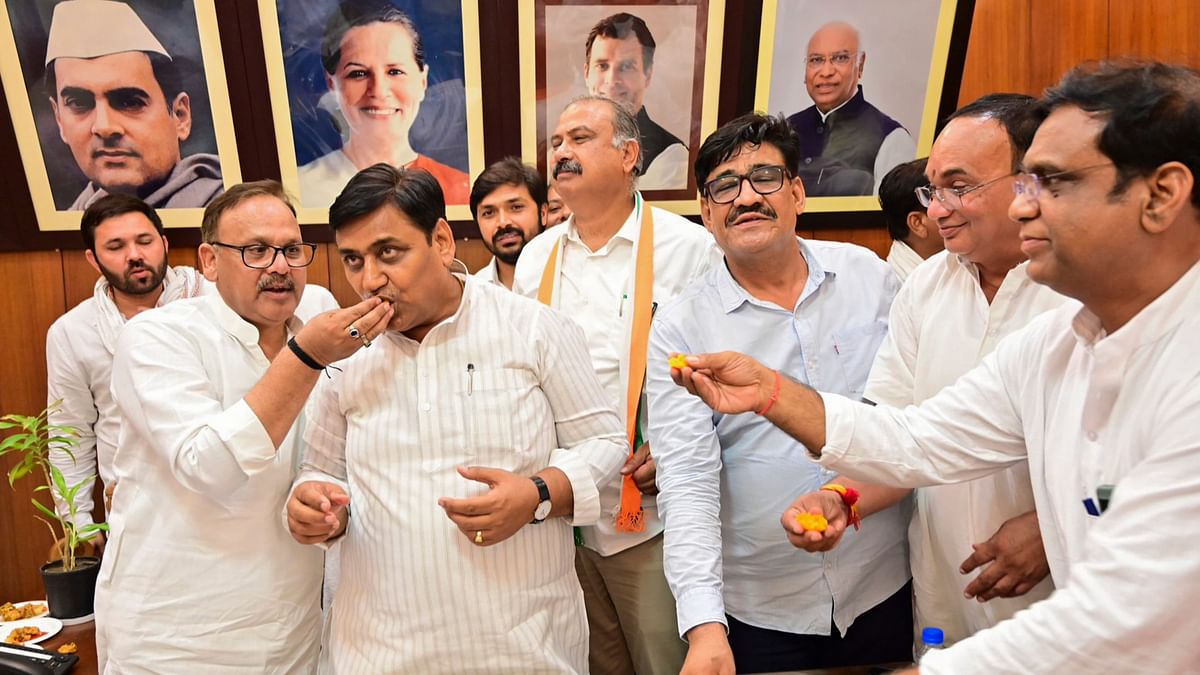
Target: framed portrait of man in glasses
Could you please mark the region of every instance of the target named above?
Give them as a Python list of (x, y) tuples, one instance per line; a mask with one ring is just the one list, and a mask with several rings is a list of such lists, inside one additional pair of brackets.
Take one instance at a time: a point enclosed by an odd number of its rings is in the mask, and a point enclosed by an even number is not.
[[(824, 0), (765, 0), (763, 10), (755, 109), (784, 114), (801, 139), (800, 175), (808, 198), (807, 212), (878, 210), (877, 194), (883, 177), (895, 166), (928, 154), (939, 118), (954, 107), (974, 2), (969, 0), (911, 0), (901, 3), (835, 3)], [(957, 33), (962, 53), (952, 55), (952, 39)]]

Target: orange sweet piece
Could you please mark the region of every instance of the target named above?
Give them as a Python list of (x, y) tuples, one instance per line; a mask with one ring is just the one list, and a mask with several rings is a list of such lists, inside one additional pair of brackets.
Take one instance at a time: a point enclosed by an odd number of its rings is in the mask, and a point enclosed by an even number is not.
[(823, 515), (804, 512), (797, 515), (796, 520), (800, 527), (807, 531), (825, 532), (828, 526), (828, 521)]
[(676, 354), (668, 358), (669, 366), (676, 369), (682, 369), (688, 366), (686, 354)]

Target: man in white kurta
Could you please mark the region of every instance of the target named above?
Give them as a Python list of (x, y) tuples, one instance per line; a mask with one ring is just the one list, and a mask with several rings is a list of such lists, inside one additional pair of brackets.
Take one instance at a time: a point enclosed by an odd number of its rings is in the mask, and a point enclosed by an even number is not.
[[(1023, 262), (1008, 273), (991, 303), (984, 300), (973, 264), (949, 253), (940, 253), (908, 279), (892, 306), (890, 329), (878, 353), (866, 386), (865, 399), (900, 408), (926, 400), (973, 368), (1004, 337), (1027, 325), (1035, 316), (1063, 304), (1068, 299), (1029, 279)], [(949, 644), (991, 626), (1050, 594), (1054, 586), (1046, 578), (1026, 594), (1015, 598), (997, 597), (984, 602), (963, 596), (963, 588), (970, 579), (958, 570), (972, 551), (971, 545), (989, 540), (1007, 520), (1033, 510), (1034, 502), (1027, 463), (1019, 463), (1009, 469), (965, 483), (917, 489), (915, 509), (909, 526), (910, 562), (913, 573), (917, 629), (928, 626), (941, 627)]]
[[(556, 186), (574, 210), (568, 221), (545, 231), (527, 245), (516, 267), (513, 292), (543, 299), (584, 328), (593, 368), (625, 424), (630, 407), (629, 382), (644, 376), (629, 367), (640, 334), (634, 329), (635, 306), (663, 305), (722, 259), (712, 237), (701, 225), (648, 204), (635, 189), (635, 167), (639, 159), (637, 125), (624, 109), (606, 98), (580, 98), (562, 112), (554, 138)], [(648, 444), (643, 444), (624, 471), (631, 472), (640, 492), (644, 529), (625, 532), (617, 526), (625, 480), (615, 480), (601, 488), (602, 516), (594, 527), (582, 528), (579, 562), (591, 627), (591, 672), (602, 675), (636, 670), (647, 675), (676, 674), (683, 663), (686, 645), (679, 641), (671, 594), (662, 568), (662, 525), (655, 501), (654, 462)], [(649, 238), (653, 241), (651, 270), (638, 271), (638, 250)], [(639, 293), (638, 277), (648, 279)]]
[[(105, 196), (88, 207), (80, 219), (86, 259), (100, 275), (92, 294), (54, 322), (46, 335), (48, 403), (60, 402), (50, 413), (49, 423), (76, 429), (77, 442), (70, 455), (55, 452), (50, 457), (71, 487), (97, 475), (105, 486), (113, 483), (112, 459), (115, 452), (120, 418), (110, 388), (112, 362), (118, 333), (128, 319), (141, 312), (183, 298), (193, 297), (201, 293), (202, 277), (192, 268), (167, 266), (168, 245), (158, 213), (136, 197), (118, 194)], [(75, 499), (75, 526), (82, 529), (93, 523), (93, 489), (80, 489)], [(59, 513), (67, 515), (70, 508), (55, 495)]]
[[(1194, 543), (1200, 534), (1200, 396), (1199, 321), (1193, 309), (1200, 304), (1200, 202), (1195, 179), (1200, 166), (1188, 152), (1200, 143), (1195, 114), (1200, 73), (1156, 63), (1100, 64), (1081, 66), (1048, 91), (1042, 105), (1047, 115), (1024, 159), (1009, 213), (1019, 224), (1030, 277), (1078, 300), (1046, 313), (1003, 341), (977, 368), (917, 407), (872, 407), (795, 385), (785, 386), (769, 418), (819, 453), (822, 464), (856, 477), (893, 485), (915, 486), (971, 480), (1027, 460), (1049, 566), (1057, 589), (1049, 598), (945, 650), (932, 650), (919, 663), (922, 673), (1193, 673), (1200, 662), (1200, 648), (1188, 628), (1200, 599), (1200, 555)], [(679, 380), (717, 408), (730, 413), (749, 408), (764, 397), (767, 370), (736, 354), (693, 357)], [(799, 533), (815, 541), (826, 534)]]
[[(341, 546), (341, 581), (334, 598), (329, 646), (333, 669), (339, 673), (586, 673), (588, 629), (576, 571), (571, 526), (592, 524), (600, 517), (599, 487), (615, 476), (627, 454), (619, 419), (591, 369), (583, 331), (553, 310), (496, 286), (452, 271), (454, 244), (437, 182), (427, 172), (375, 165), (354, 177), (331, 207), (331, 221), (350, 283), (360, 295), (386, 298), (397, 311), (387, 333), (319, 386), (309, 407), (304, 466), (288, 506), (289, 524), (298, 541), (322, 544), (335, 538)], [(336, 498), (342, 506), (338, 530), (320, 530), (321, 514)], [(404, 195), (397, 203), (384, 198), (392, 193)]]
[[(878, 351), (864, 395), (868, 400), (900, 408), (925, 401), (977, 365), (1003, 337), (1027, 325), (1038, 314), (1060, 306), (1067, 298), (1029, 279), (1016, 224), (1007, 215), (1012, 192), (1003, 184), (958, 196), (944, 189), (929, 202), (928, 219), (949, 231), (945, 251), (911, 273), (891, 309), (889, 333)], [(1030, 580), (1031, 590), (1015, 597), (991, 597), (985, 603), (963, 595), (964, 587), (980, 572), (965, 577), (959, 568), (972, 553), (972, 545), (987, 542), (1010, 520), (1035, 510), (1027, 463), (1020, 463), (1006, 470), (966, 483), (917, 489), (916, 506), (909, 529), (910, 561), (913, 572), (917, 631), (928, 626), (942, 628), (947, 645), (1002, 621), (1052, 592), (1050, 579)], [(978, 183), (1006, 173), (1022, 158), (1033, 134), (1011, 133), (1007, 129), (1031, 128), (1033, 98), (1013, 95), (993, 95), (965, 107), (953, 116), (933, 146), (926, 169), (935, 187)], [(1030, 537), (1036, 542), (1036, 528), (1029, 528)]]
[(296, 416), (319, 372), (303, 361), (342, 359), (362, 345), (339, 330), (356, 319), (365, 331), (389, 314), (386, 308), (359, 306), (312, 316), (325, 307), (306, 307), (299, 301), (315, 247), (300, 243), (300, 229), (278, 183), (266, 181), (233, 187), (207, 207), (200, 254), (207, 278), (216, 283), (217, 294), (179, 301), (131, 320), (118, 336), (111, 387), (123, 421), (113, 468), (117, 482), (110, 521), (112, 538), (104, 556), (96, 593), (97, 639), (103, 673), (310, 673), (315, 666), (320, 618), (321, 552), (297, 545), (277, 520), (297, 465), (294, 441)]

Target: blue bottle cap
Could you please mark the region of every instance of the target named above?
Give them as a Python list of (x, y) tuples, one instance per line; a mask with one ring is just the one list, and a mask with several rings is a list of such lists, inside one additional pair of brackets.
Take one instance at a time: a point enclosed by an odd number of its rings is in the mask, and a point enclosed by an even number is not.
[(922, 630), (921, 636), (923, 644), (930, 645), (942, 645), (944, 642), (944, 635), (942, 629), (935, 627), (927, 627)]

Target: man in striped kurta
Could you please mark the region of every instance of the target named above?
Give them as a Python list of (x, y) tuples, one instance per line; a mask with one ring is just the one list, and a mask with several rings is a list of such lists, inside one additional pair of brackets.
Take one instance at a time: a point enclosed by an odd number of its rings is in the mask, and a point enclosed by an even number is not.
[(358, 358), (345, 360), (312, 398), (305, 441), (308, 453), (288, 506), (288, 525), (299, 542), (318, 544), (342, 538), (342, 577), (333, 602), (329, 655), (337, 673), (586, 673), (588, 638), (582, 594), (575, 573), (571, 526), (595, 523), (600, 514), (598, 486), (613, 478), (628, 455), (621, 422), (594, 375), (581, 329), (541, 304), (453, 271), (455, 247), (439, 185), (427, 172), (375, 165), (354, 177), (331, 207), (330, 219), (349, 282), (363, 297), (384, 297), (396, 311), (386, 333)]

